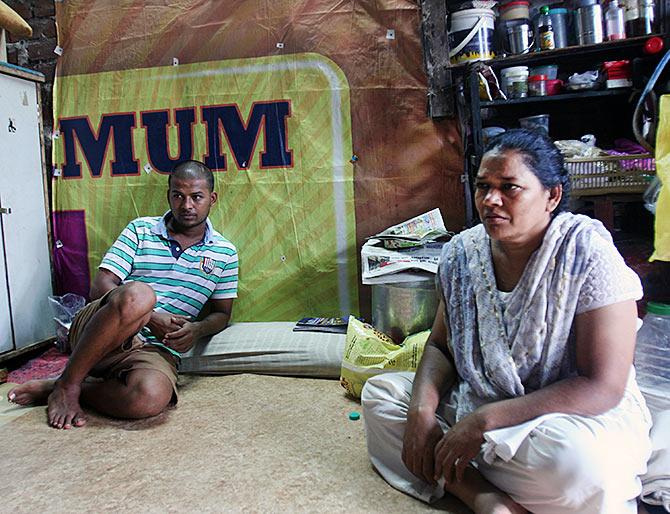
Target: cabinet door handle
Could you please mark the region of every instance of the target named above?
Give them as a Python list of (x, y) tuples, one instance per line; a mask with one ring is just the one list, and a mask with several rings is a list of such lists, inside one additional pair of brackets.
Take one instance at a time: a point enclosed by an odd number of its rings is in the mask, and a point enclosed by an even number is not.
[(11, 214), (11, 207), (0, 207), (0, 214)]

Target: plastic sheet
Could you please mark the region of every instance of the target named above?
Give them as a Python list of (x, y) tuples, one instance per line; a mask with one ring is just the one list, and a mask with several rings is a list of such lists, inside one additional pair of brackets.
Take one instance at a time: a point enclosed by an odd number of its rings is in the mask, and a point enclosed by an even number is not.
[(65, 353), (69, 353), (69, 343), (68, 336), (71, 323), (78, 311), (85, 306), (86, 302), (85, 298), (79, 295), (71, 293), (68, 293), (62, 296), (48, 296), (50, 306), (51, 306), (56, 326), (56, 343), (59, 351)]

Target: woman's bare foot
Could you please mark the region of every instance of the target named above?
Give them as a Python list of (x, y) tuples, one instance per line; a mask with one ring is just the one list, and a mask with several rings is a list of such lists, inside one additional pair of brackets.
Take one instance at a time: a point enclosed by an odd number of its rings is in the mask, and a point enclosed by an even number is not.
[(528, 511), (516, 502), (509, 496), (489, 482), (473, 467), (469, 465), (465, 469), (463, 481), (456, 482), (445, 483), (445, 490), (459, 498), (477, 514), (526, 514)]
[(474, 505), (474, 509), (475, 513), (498, 514), (526, 514), (528, 511), (515, 502), (507, 495), (490, 492), (477, 494)]
[(60, 382), (56, 382), (52, 392), (48, 398), (48, 404), (47, 413), (49, 425), (55, 428), (62, 429), (67, 429), (82, 426), (87, 422), (79, 403), (81, 389), (81, 385), (71, 386), (65, 386)]
[(29, 405), (41, 405), (46, 404), (49, 396), (53, 390), (55, 385), (56, 380), (33, 380), (17, 386), (9, 391), (7, 398), (9, 402), (24, 406)]

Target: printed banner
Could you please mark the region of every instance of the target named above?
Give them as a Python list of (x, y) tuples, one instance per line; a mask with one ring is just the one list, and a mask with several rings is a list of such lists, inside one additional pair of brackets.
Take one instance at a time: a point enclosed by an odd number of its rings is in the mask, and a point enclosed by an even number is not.
[(238, 247), (241, 266), (240, 295), (235, 307), (236, 319), (290, 319), (309, 311), (310, 305), (318, 305), (320, 313), (358, 312), (355, 227), (353, 203), (351, 129), (349, 94), (346, 78), (334, 63), (316, 54), (303, 54), (67, 76), (58, 80), (59, 111), (57, 121), (59, 136), (54, 145), (59, 178), (53, 183), (56, 226), (63, 225), (60, 214), (79, 210), (78, 227), (59, 239), (61, 255), (85, 246), (88, 250), (88, 269), (96, 270), (103, 254), (128, 222), (138, 216), (163, 214), (167, 209), (167, 175), (175, 163), (189, 158), (203, 161), (214, 171), (219, 200), (209, 215), (215, 227)]

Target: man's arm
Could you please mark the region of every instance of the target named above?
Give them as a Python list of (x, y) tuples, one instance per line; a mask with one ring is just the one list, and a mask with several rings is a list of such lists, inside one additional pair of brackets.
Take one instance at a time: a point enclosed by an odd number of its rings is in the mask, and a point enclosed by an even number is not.
[[(184, 323), (188, 321), (188, 317), (162, 312), (153, 311), (150, 319), (147, 325), (157, 339), (162, 341), (168, 333), (172, 333), (180, 329)], [(91, 301), (101, 298), (107, 292), (120, 286), (121, 280), (117, 275), (106, 269), (100, 268), (94, 279), (90, 292)]]
[(210, 312), (202, 320), (191, 322), (184, 319), (175, 318), (175, 322), (182, 325), (179, 329), (166, 334), (163, 343), (167, 346), (181, 353), (188, 351), (195, 343), (200, 338), (217, 333), (226, 328), (230, 319), (232, 313), (233, 299), (224, 299), (220, 300), (209, 300), (208, 304), (210, 308)]
[(89, 295), (92, 301), (101, 298), (104, 294), (120, 285), (121, 279), (109, 270), (103, 268), (99, 268), (91, 287)]

